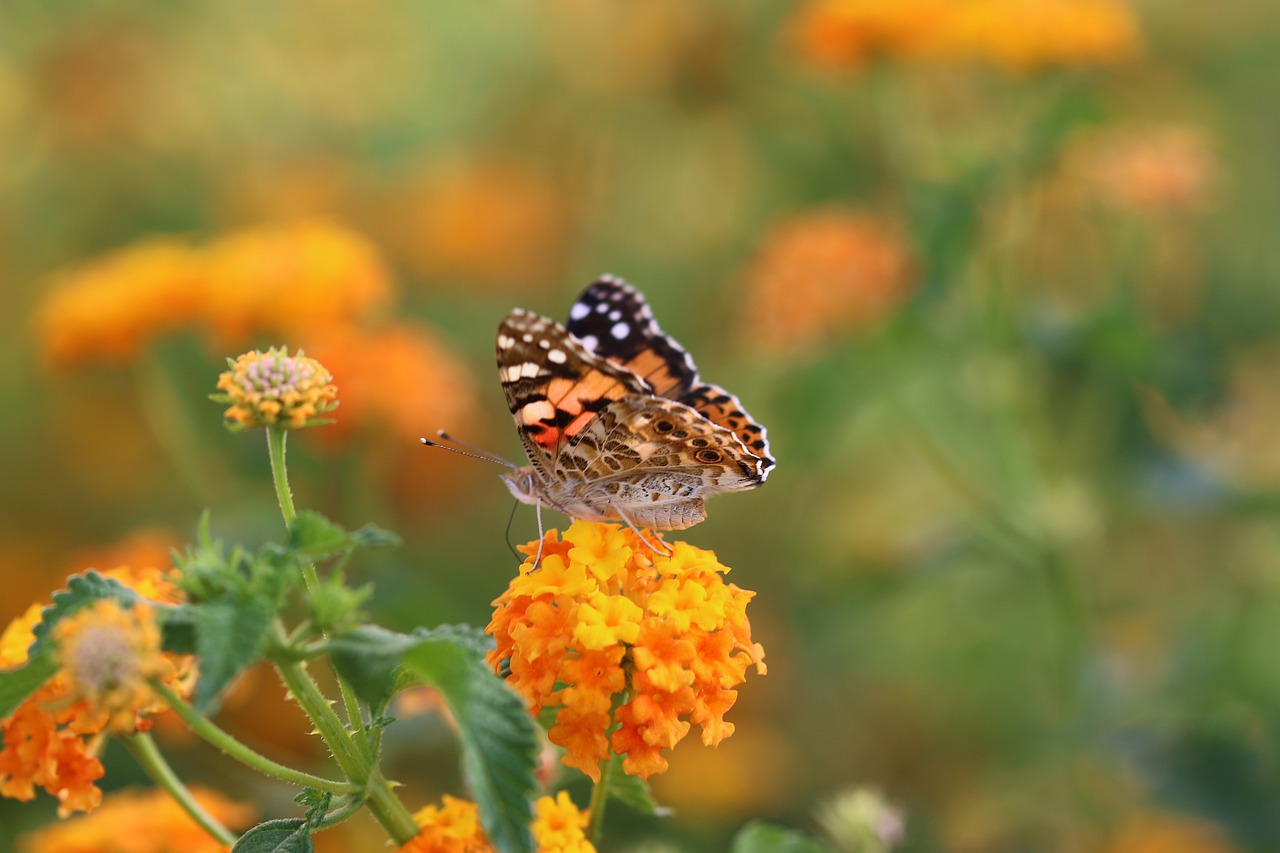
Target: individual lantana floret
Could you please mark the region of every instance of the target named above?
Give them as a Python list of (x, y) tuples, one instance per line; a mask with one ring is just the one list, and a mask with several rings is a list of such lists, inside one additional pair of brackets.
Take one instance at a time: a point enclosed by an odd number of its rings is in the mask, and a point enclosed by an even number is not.
[[(21, 837), (20, 848), (28, 853), (82, 853), (86, 851), (129, 851), (133, 853), (223, 853), (229, 848), (214, 839), (165, 791), (158, 789), (137, 790), (127, 789), (108, 794), (99, 809), (92, 814), (53, 824)], [(196, 786), (190, 790), (196, 802), (222, 824), (239, 827), (249, 824), (254, 816), (252, 807), (233, 802), (215, 791)]]
[(230, 369), (220, 375), (217, 386), (222, 393), (211, 395), (212, 400), (230, 404), (224, 413), (227, 424), (233, 430), (272, 426), (294, 429), (327, 422), (320, 417), (337, 407), (337, 389), (328, 370), (315, 359), (305, 357), (301, 351), (291, 357), (286, 348), (273, 348), (264, 353), (256, 350), (227, 361)]
[[(95, 783), (105, 772), (98, 758), (105, 731), (145, 732), (152, 724), (148, 715), (159, 709), (139, 686), (138, 678), (157, 676), (179, 695), (188, 696), (194, 685), (194, 668), (188, 656), (165, 656), (158, 664), (155, 637), (141, 616), (150, 606), (138, 603), (129, 611), (93, 605), (60, 621), (54, 633), (61, 637), (59, 654), (64, 667), (0, 721), (0, 795), (24, 801), (33, 800), (37, 786), (60, 799), (59, 814), (94, 810), (103, 798)], [(0, 633), (0, 670), (25, 666), (44, 607), (34, 604)], [(158, 570), (121, 567), (101, 573), (156, 603), (173, 604), (180, 601), (176, 586)], [(92, 673), (91, 659), (112, 645), (117, 653), (109, 656), (117, 662), (134, 660), (130, 678), (103, 677), (106, 673)], [(115, 638), (110, 642), (93, 642), (93, 636)]]
[[(734, 731), (723, 715), (734, 703), (749, 665), (764, 673), (763, 648), (752, 641), (744, 607), (755, 594), (725, 583), (721, 573), (728, 571), (711, 553), (677, 541), (666, 556), (654, 552), (630, 530), (605, 523), (577, 521), (561, 537), (553, 529), (544, 539), (521, 548), (529, 557), (522, 572), (495, 603), (495, 613), (487, 630), (497, 642), (487, 659), (530, 704), (535, 715), (545, 706), (560, 706), (548, 737), (567, 751), (562, 761), (599, 781), (599, 763), (613, 752), (624, 756), (623, 771), (646, 778), (668, 768), (661, 751), (674, 747), (695, 722), (701, 727), (703, 744), (714, 746)], [(542, 559), (536, 572), (532, 563), (541, 543)]]
[[(414, 814), (414, 820), (421, 829), (418, 835), (397, 849), (396, 853), (494, 853), (494, 848), (481, 827), (477, 807), (472, 803), (445, 795), (442, 806), (427, 806)], [(561, 791), (554, 797), (545, 795), (535, 803), (535, 818), (531, 828), (538, 853), (596, 853), (596, 848), (586, 839), (585, 830), (588, 823), (588, 814), (579, 810), (565, 791)]]

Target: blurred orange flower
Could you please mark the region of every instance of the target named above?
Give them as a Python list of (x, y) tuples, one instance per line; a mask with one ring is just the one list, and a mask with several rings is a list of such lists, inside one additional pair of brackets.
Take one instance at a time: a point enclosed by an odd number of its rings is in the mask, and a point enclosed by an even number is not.
[[(145, 704), (145, 699), (125, 710), (103, 707), (84, 697), (71, 672), (63, 668), (0, 722), (4, 745), (0, 752), (0, 795), (26, 801), (34, 797), (37, 785), (60, 799), (59, 815), (95, 809), (103, 797), (95, 783), (104, 773), (97, 756), (102, 744), (102, 734), (110, 726), (113, 730), (146, 731), (152, 722), (145, 716), (158, 708)], [(0, 668), (16, 668), (24, 664), (44, 607), (35, 603), (0, 634)], [(169, 578), (157, 570), (120, 567), (103, 573), (131, 588), (144, 597), (158, 603), (177, 603), (180, 594)], [(176, 691), (187, 696), (193, 686), (191, 661), (186, 657), (173, 655), (162, 673), (149, 664), (145, 669), (163, 675)]]
[[(494, 849), (480, 826), (478, 811), (474, 804), (445, 795), (442, 807), (428, 806), (415, 813), (414, 819), (421, 828), (420, 834), (399, 848), (396, 853), (493, 853)], [(543, 796), (535, 804), (535, 819), (531, 827), (538, 853), (595, 853), (595, 848), (585, 837), (584, 830), (587, 824), (587, 814), (578, 810), (566, 792), (561, 791), (555, 796)]]
[[(523, 571), (495, 603), (495, 613), (487, 629), (498, 645), (487, 656), (495, 670), (509, 669), (508, 682), (529, 701), (534, 715), (545, 705), (561, 706), (548, 737), (568, 751), (562, 762), (599, 781), (599, 763), (612, 752), (624, 756), (623, 771), (646, 778), (668, 768), (661, 751), (674, 747), (696, 722), (701, 727), (703, 745), (714, 746), (734, 731), (724, 719), (751, 664), (764, 673), (763, 648), (752, 641), (744, 607), (755, 594), (725, 583), (720, 573), (729, 571), (711, 553), (677, 541), (668, 557), (652, 553), (633, 531), (610, 524), (576, 521), (560, 538), (556, 530), (520, 549), (528, 555)], [(532, 562), (541, 546), (543, 556), (536, 571)]]
[(921, 58), (958, 61), (983, 60), (1011, 70), (1025, 70), (1054, 65), (1089, 65), (1110, 63), (1132, 57), (1140, 40), (1137, 25), (1130, 8), (1119, 0), (813, 0), (798, 11), (792, 23), (792, 36), (800, 55), (816, 66), (837, 69), (858, 68), (874, 57)]
[(386, 232), (397, 251), (420, 274), (446, 284), (478, 283), (488, 286), (516, 286), (553, 280), (564, 264), (569, 226), (569, 210), (565, 194), (548, 175), (518, 165), (484, 162), (466, 162), (438, 167), (409, 182), (407, 187), (389, 204)]
[(312, 220), (286, 224), (262, 226), (231, 233), (212, 244), (207, 251), (206, 272), (210, 294), (205, 320), (220, 343), (242, 342), (253, 335), (269, 333), (306, 337), (327, 326), (348, 324), (388, 306), (393, 293), (389, 275), (377, 250), (360, 235), (328, 221)]
[(351, 326), (331, 329), (312, 338), (307, 349), (328, 366), (342, 386), (342, 409), (334, 424), (318, 437), (323, 441), (343, 441), (359, 430), (389, 433), (414, 445), (434, 428), (443, 427), (465, 432), (476, 414), (475, 386), (462, 359), (429, 328), (419, 323), (403, 322), (366, 329)]
[(1238, 850), (1218, 827), (1205, 821), (1179, 816), (1153, 814), (1136, 817), (1125, 824), (1103, 849), (1105, 853), (1237, 853)]
[(194, 321), (206, 307), (206, 293), (198, 256), (187, 243), (172, 239), (155, 239), (141, 242), (61, 274), (35, 314), (36, 331), (45, 361), (57, 368), (74, 368), (91, 359), (126, 364), (155, 339), (179, 329)]
[(1125, 212), (1150, 215), (1199, 212), (1207, 208), (1214, 197), (1218, 176), (1218, 165), (1205, 130), (1196, 126), (1169, 124), (1163, 125), (1119, 127), (1081, 137), (1067, 155), (1067, 174), (1094, 198)]
[[(24, 836), (19, 843), (20, 853), (216, 853), (230, 849), (211, 838), (167, 793), (158, 789), (117, 791), (107, 796), (99, 809), (93, 814), (53, 824)], [(192, 793), (197, 802), (217, 820), (225, 825), (242, 826), (252, 821), (255, 816), (251, 807), (233, 802), (217, 792), (194, 786)]]
[(775, 349), (820, 344), (840, 334), (866, 328), (881, 319), (903, 300), (914, 283), (911, 255), (898, 230), (887, 222), (854, 210), (830, 208), (795, 215), (773, 227), (763, 238), (756, 259), (746, 272), (746, 334), (752, 343)]

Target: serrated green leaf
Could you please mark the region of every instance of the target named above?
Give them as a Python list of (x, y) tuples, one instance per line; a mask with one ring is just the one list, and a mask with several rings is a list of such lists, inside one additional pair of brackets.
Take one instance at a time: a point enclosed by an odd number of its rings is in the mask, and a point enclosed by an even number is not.
[(41, 620), (33, 630), (36, 639), (31, 648), (31, 657), (43, 654), (50, 646), (49, 632), (55, 624), (63, 618), (76, 612), (95, 601), (105, 598), (113, 598), (125, 605), (131, 606), (142, 598), (137, 593), (117, 581), (93, 571), (69, 577), (66, 588), (54, 594), (51, 605), (43, 610)]
[(290, 537), (289, 546), (293, 551), (303, 554), (312, 559), (319, 559), (336, 554), (354, 547), (355, 543), (352, 536), (340, 526), (314, 511), (303, 511), (298, 514), (290, 526)]
[(18, 669), (0, 672), (0, 719), (12, 714), (14, 710), (57, 672), (58, 666), (50, 650), (29, 659), (25, 665)]
[(359, 698), (368, 704), (375, 714), (380, 713), (398, 690), (409, 685), (397, 676), (404, 653), (414, 647), (421, 638), (387, 630), (376, 625), (363, 625), (332, 638), (330, 642), (330, 658), (338, 672), (351, 686)]
[(463, 775), (478, 805), (482, 824), (495, 847), (503, 853), (526, 853), (534, 848), (529, 826), (532, 819), (531, 800), (537, 788), (534, 773), (539, 745), (534, 724), (522, 700), (485, 666), (474, 642), (473, 632), (448, 632), (422, 640), (403, 656), (405, 666), (440, 691), (459, 726)]
[(615, 754), (610, 759), (614, 766), (609, 774), (608, 791), (609, 796), (645, 814), (657, 817), (667, 817), (673, 815), (675, 810), (661, 805), (654, 799), (648, 782), (639, 777), (626, 774), (622, 769), (623, 756)]
[(203, 713), (210, 710), (222, 691), (238, 673), (258, 659), (262, 645), (275, 613), (274, 603), (259, 597), (243, 601), (228, 599), (206, 602), (193, 608), (196, 615), (195, 640), (200, 672), (195, 691), (194, 704), (196, 710)]
[(734, 838), (730, 853), (832, 853), (830, 848), (816, 839), (797, 831), (759, 821), (753, 821), (742, 828)]
[(231, 853), (311, 853), (313, 848), (308, 821), (303, 819), (279, 819), (264, 822), (252, 828), (242, 835), (232, 848)]

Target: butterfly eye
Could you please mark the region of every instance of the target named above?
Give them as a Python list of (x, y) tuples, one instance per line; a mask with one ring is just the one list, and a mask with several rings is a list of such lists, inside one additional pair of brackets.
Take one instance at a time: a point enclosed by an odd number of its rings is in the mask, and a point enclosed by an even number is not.
[(705, 449), (697, 452), (696, 457), (699, 461), (706, 463), (713, 463), (721, 461), (721, 455), (718, 451), (710, 449)]

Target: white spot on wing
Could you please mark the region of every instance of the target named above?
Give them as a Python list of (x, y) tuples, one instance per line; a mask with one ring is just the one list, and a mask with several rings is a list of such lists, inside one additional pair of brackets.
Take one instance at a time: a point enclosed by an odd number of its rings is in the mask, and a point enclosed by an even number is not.
[(629, 333), (630, 329), (629, 325), (623, 322), (617, 322), (610, 328), (610, 334), (615, 338), (620, 340), (626, 337)]
[(514, 344), (514, 340), (510, 337), (505, 335), (499, 335), (497, 339), (497, 344), (500, 349), (508, 349)]
[(580, 302), (573, 304), (569, 315), (571, 320), (580, 320), (587, 316), (590, 312), (590, 308), (587, 304)]
[(566, 355), (562, 350), (554, 349), (548, 352), (547, 357), (549, 361), (559, 364), (563, 364), (567, 359)]
[(607, 303), (602, 302), (597, 304), (595, 308), (596, 312), (601, 314), (606, 313), (609, 309)]
[(523, 342), (527, 343), (531, 343), (535, 337), (531, 334), (527, 333), (522, 336)]
[(555, 413), (555, 408), (551, 403), (545, 400), (538, 400), (525, 405), (517, 412), (522, 422), (528, 423), (548, 418), (554, 417)]
[(584, 347), (591, 352), (595, 352), (599, 344), (598, 338), (593, 335), (589, 335), (580, 339), (580, 341)]
[(550, 346), (550, 342), (545, 338), (539, 341), (539, 347), (543, 349), (548, 349)]
[(614, 310), (609, 312), (608, 316), (611, 321), (619, 321), (622, 315), (620, 310)]

